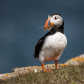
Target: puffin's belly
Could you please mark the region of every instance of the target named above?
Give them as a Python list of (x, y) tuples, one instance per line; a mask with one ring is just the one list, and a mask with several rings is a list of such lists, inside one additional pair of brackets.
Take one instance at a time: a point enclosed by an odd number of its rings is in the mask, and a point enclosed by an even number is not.
[(41, 62), (48, 61), (52, 61), (58, 59), (59, 59), (59, 58), (67, 44), (67, 40), (65, 35), (59, 32), (57, 32), (57, 33), (53, 35), (47, 36), (44, 42), (44, 44), (41, 51), (40, 51), (39, 55), (39, 59)]
[(54, 35), (50, 35), (45, 38), (44, 44), (42, 50), (44, 50), (49, 48), (58, 49), (56, 50), (61, 49), (62, 49), (66, 47), (67, 43), (67, 40), (65, 35), (59, 32), (55, 33)]
[(59, 52), (51, 48), (48, 49), (42, 52), (45, 54), (43, 55), (44, 59), (44, 61), (51, 61), (55, 60), (61, 55), (63, 50), (60, 50)]

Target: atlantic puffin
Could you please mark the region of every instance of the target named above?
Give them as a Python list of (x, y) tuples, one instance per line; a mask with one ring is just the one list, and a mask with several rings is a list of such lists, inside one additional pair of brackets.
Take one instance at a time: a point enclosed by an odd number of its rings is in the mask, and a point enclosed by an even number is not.
[(57, 63), (61, 55), (67, 44), (67, 39), (64, 33), (64, 21), (61, 15), (56, 13), (55, 13), (48, 15), (48, 18), (45, 23), (44, 29), (47, 30), (51, 30), (41, 38), (39, 39), (35, 47), (35, 49), (34, 58), (38, 58), (42, 65), (43, 71), (45, 72), (49, 72), (52, 70), (46, 70), (44, 67), (44, 62), (47, 61), (55, 61), (55, 66), (57, 70), (58, 68), (57, 67)]

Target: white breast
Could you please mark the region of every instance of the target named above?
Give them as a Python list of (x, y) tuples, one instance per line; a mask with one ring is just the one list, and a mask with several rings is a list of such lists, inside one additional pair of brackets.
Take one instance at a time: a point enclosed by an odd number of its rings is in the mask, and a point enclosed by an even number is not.
[(59, 32), (55, 33), (54, 35), (50, 35), (46, 37), (43, 45), (42, 49), (39, 54), (39, 59), (41, 62), (48, 61), (52, 61), (58, 59), (59, 59), (59, 58), (61, 55), (63, 51), (67, 44), (67, 40), (65, 35)]

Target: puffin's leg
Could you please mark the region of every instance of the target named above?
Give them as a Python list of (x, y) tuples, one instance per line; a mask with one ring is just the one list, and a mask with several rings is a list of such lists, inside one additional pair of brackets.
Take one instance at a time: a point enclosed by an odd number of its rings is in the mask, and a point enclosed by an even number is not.
[(46, 72), (51, 72), (51, 70), (46, 70), (44, 67), (44, 63), (42, 63), (43, 71)]
[(55, 60), (55, 65), (56, 69), (58, 69), (60, 68), (57, 68), (57, 64), (58, 60)]

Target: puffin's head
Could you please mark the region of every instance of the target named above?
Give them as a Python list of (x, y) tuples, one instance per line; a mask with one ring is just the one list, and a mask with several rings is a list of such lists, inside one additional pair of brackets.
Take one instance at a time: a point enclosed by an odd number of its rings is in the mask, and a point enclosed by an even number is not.
[(56, 13), (52, 14), (51, 13), (48, 17), (47, 21), (45, 23), (44, 29), (46, 30), (51, 29), (55, 27), (57, 27), (55, 28), (59, 27), (64, 24), (63, 18), (61, 17), (62, 16)]

